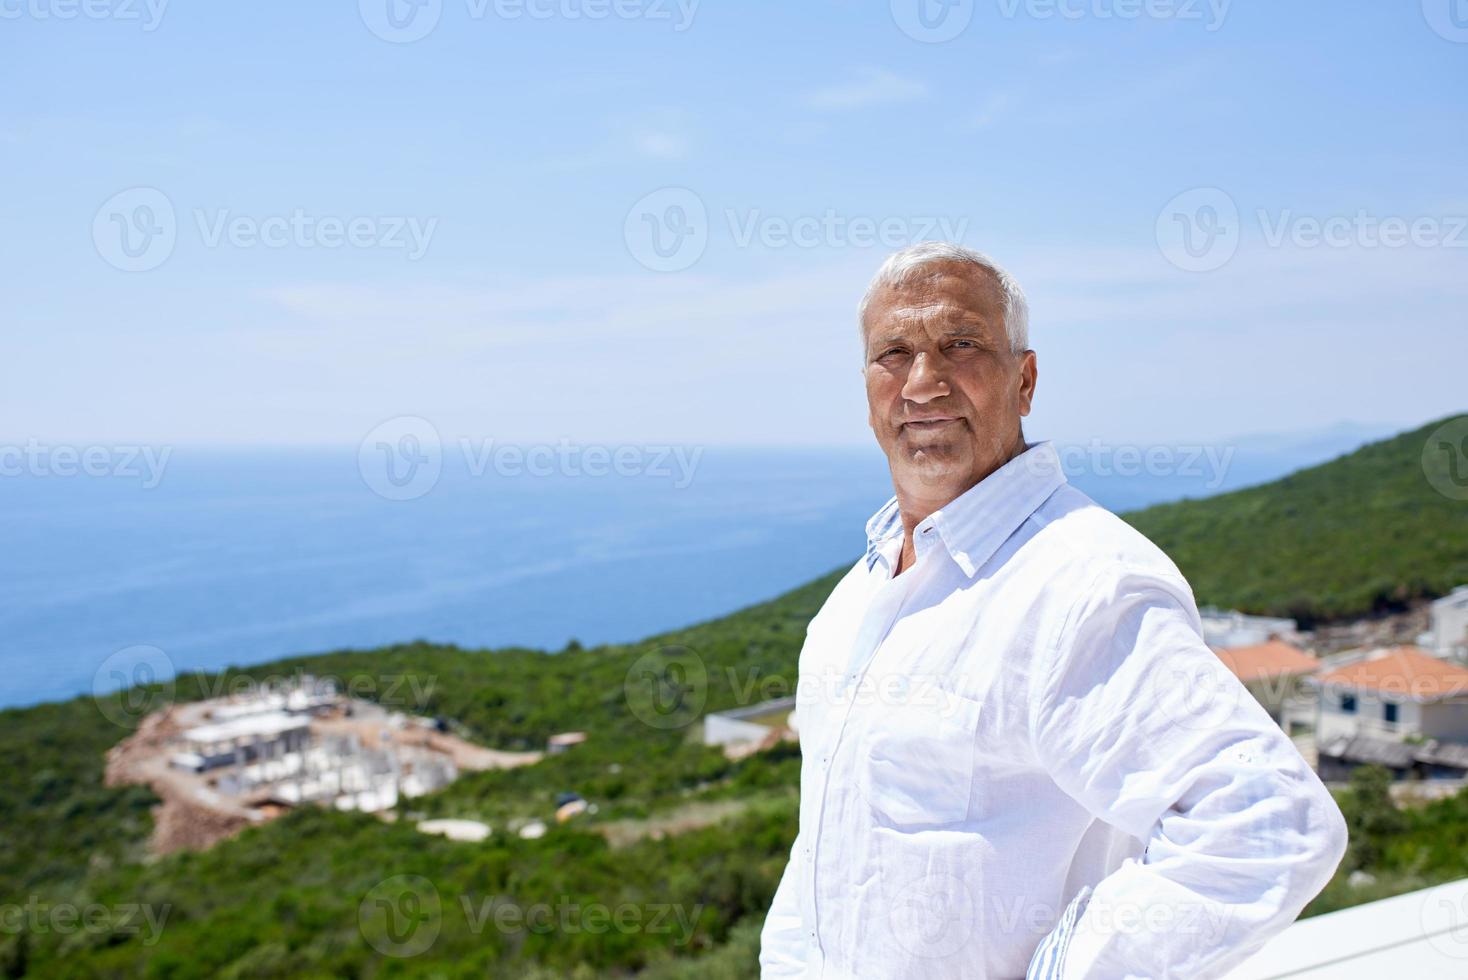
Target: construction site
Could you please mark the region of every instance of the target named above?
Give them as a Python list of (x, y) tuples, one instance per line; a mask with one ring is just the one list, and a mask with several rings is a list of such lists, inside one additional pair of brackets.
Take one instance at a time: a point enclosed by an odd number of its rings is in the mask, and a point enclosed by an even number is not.
[(144, 719), (135, 733), (107, 753), (107, 785), (145, 784), (159, 796), (152, 847), (156, 853), (203, 848), (246, 827), (263, 823), (296, 806), (313, 805), (378, 814), (391, 818), (400, 799), (419, 797), (451, 783), (461, 772), (512, 767), (538, 762), (540, 752), (504, 752), (477, 746), (447, 731), (442, 721), (389, 710), (374, 703), (341, 695), (331, 682), (307, 676), (242, 695), (168, 706)]

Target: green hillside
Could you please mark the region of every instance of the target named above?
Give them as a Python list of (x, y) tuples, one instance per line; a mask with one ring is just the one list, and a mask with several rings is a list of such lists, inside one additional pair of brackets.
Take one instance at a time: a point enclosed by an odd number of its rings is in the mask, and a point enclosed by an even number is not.
[[(102, 786), (103, 753), (131, 730), (108, 719), (128, 717), (121, 695), (100, 706), (87, 698), (0, 714), (0, 976), (115, 977), (590, 977), (638, 975), (664, 980), (752, 977), (758, 931), (795, 834), (799, 754), (790, 746), (736, 763), (698, 742), (696, 720), (705, 712), (792, 693), (796, 660), (806, 624), (835, 583), (834, 574), (749, 609), (637, 643), (549, 653), (522, 649), (471, 651), (422, 643), (293, 659), (221, 675), (180, 677), (171, 696), (179, 701), (210, 695), (245, 678), (289, 677), (304, 669), (405, 710), (450, 719), (465, 736), (498, 748), (540, 747), (551, 732), (578, 729), (591, 733), (585, 745), (521, 769), (466, 774), (442, 792), (402, 805), (404, 814), (483, 819), (499, 830), (515, 819), (552, 819), (557, 792), (576, 791), (598, 805), (598, 812), (530, 841), (500, 831), (481, 844), (454, 843), (369, 816), (302, 809), (199, 854), (148, 857), (150, 791)], [(364, 937), (361, 916), (378, 883), (397, 875), (418, 875), (433, 883), (440, 903), (435, 941), (411, 957), (383, 956)], [(500, 929), (484, 910), (505, 903), (639, 914), (646, 928)], [(120, 908), (142, 902), (167, 920), (152, 941), (121, 918), (96, 929), (57, 928), (55, 909)], [(699, 813), (718, 815), (667, 837), (645, 835), (615, 849), (598, 830)]]
[(1256, 613), (1291, 616), (1304, 622), (1361, 615), (1400, 607), (1410, 599), (1440, 595), (1468, 581), (1468, 501), (1448, 497), (1434, 486), (1452, 486), (1468, 474), (1451, 472), (1449, 454), (1423, 450), (1430, 435), (1450, 419), (1443, 419), (1270, 483), (1209, 498), (1159, 505), (1125, 515), (1126, 519), (1166, 551), (1189, 579), (1199, 602)]

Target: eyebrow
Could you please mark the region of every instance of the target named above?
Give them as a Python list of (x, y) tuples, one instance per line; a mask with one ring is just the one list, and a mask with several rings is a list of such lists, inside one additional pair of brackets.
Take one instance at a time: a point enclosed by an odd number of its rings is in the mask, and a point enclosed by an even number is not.
[[(976, 339), (989, 344), (989, 339), (982, 333), (982, 325), (976, 324), (956, 328), (945, 331), (940, 335), (940, 339), (945, 340), (957, 338)], [(885, 346), (896, 343), (906, 342), (907, 338), (902, 335), (888, 334), (872, 340), (872, 346)]]

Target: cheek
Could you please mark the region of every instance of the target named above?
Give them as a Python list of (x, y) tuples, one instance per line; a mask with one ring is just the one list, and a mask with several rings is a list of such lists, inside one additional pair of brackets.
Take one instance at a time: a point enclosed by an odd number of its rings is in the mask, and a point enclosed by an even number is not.
[(962, 382), (963, 391), (975, 407), (995, 407), (1007, 404), (1012, 401), (1016, 393), (1011, 378), (1001, 371), (980, 370), (968, 375)]
[(954, 394), (968, 403), (972, 408), (981, 410), (994, 398), (994, 393), (990, 384), (981, 376), (974, 374), (960, 379), (954, 387)]
[(878, 417), (888, 414), (901, 389), (901, 383), (891, 373), (873, 369), (866, 375), (866, 392), (870, 410), (873, 415)]

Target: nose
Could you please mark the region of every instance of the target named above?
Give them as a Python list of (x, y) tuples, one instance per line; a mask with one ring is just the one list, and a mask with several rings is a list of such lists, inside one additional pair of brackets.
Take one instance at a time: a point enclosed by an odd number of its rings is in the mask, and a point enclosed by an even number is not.
[(920, 352), (914, 357), (901, 393), (904, 399), (922, 404), (949, 393), (949, 383), (944, 379), (942, 365), (933, 359), (925, 352)]

